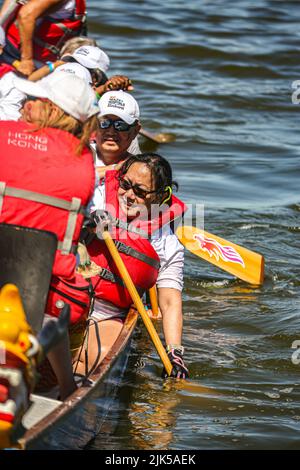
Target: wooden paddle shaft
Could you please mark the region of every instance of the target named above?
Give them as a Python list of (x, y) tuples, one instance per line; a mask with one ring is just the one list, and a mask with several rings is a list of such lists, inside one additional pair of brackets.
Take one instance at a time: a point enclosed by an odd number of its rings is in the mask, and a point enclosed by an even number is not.
[(103, 231), (102, 235), (104, 240), (111, 255), (118, 269), (126, 287), (130, 294), (135, 306), (140, 314), (152, 340), (157, 351), (169, 376), (170, 376), (172, 369), (172, 365), (165, 350), (157, 333), (145, 309), (142, 301), (136, 289), (124, 263), (108, 231)]
[(155, 284), (153, 287), (149, 289), (149, 294), (151, 306), (153, 316), (156, 317), (158, 316), (158, 307), (157, 290)]

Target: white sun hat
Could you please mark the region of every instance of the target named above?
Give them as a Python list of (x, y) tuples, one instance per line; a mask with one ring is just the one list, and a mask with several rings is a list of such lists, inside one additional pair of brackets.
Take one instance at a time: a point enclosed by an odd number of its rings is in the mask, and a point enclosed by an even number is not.
[(13, 77), (13, 85), (19, 90), (29, 96), (48, 99), (69, 114), (83, 123), (92, 116), (99, 113), (96, 96), (91, 86), (82, 79), (72, 74), (65, 72), (51, 75), (45, 79), (36, 82), (32, 82), (28, 80), (17, 77)]
[(103, 73), (107, 72), (110, 64), (110, 60), (107, 54), (103, 50), (96, 46), (82, 46), (77, 49), (71, 54), (66, 55), (74, 58), (78, 63), (87, 68), (92, 69), (100, 69)]
[(92, 78), (90, 73), (87, 68), (86, 68), (78, 63), (66, 63), (57, 67), (53, 73), (54, 74), (61, 73), (59, 72), (64, 72), (72, 74), (82, 79), (87, 82), (87, 83), (92, 84)]
[(111, 115), (115, 115), (123, 120), (128, 124), (132, 124), (139, 119), (140, 115), (139, 107), (137, 102), (132, 95), (121, 90), (116, 91), (110, 91), (105, 93), (100, 99), (98, 103), (100, 111), (99, 115), (100, 117), (111, 114)]

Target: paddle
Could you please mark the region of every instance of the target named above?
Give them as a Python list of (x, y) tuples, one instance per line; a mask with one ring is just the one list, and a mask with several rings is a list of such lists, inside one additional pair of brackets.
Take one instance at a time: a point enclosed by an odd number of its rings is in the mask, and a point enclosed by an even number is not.
[(167, 143), (171, 142), (175, 140), (175, 138), (172, 134), (164, 133), (154, 134), (150, 132), (145, 130), (146, 129), (141, 128), (139, 132), (139, 134), (159, 144), (163, 143)]
[(149, 289), (149, 294), (151, 306), (152, 313), (153, 317), (157, 317), (158, 315), (158, 307), (157, 290), (155, 285)]
[(172, 365), (165, 350), (157, 333), (146, 311), (142, 301), (136, 289), (124, 263), (111, 237), (110, 233), (105, 229), (101, 234), (112, 257), (118, 269), (124, 283), (130, 294), (134, 304), (140, 314), (155, 347), (169, 376), (170, 376), (172, 369)]
[(263, 256), (226, 240), (204, 231), (191, 226), (181, 226), (176, 229), (176, 234), (181, 243), (192, 253), (245, 281), (257, 285), (262, 284), (264, 279), (264, 260)]

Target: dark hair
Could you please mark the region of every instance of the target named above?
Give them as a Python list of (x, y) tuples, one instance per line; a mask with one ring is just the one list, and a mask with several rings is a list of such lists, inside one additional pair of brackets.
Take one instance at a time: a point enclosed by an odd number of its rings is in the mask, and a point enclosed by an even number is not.
[[(104, 72), (99, 69), (91, 68), (84, 66), (91, 74), (92, 78), (96, 81), (95, 85), (98, 86), (103, 85), (108, 81), (108, 77), (107, 76)], [(80, 65), (81, 65), (75, 58), (71, 57), (73, 56), (65, 55), (62, 60), (67, 63), (76, 63)]]
[(172, 169), (168, 161), (163, 157), (155, 153), (147, 152), (142, 154), (132, 155), (127, 159), (125, 161), (120, 169), (119, 176), (121, 177), (125, 175), (133, 163), (142, 163), (148, 166), (151, 172), (152, 177), (154, 181), (154, 185), (158, 195), (163, 195), (168, 186), (176, 190), (178, 189), (178, 183), (172, 180)]

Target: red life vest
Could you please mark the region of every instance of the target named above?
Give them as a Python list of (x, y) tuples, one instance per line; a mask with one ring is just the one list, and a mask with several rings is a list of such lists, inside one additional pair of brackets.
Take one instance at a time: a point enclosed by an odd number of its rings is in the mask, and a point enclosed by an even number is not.
[(33, 132), (33, 127), (24, 122), (2, 121), (0, 125), (0, 222), (30, 227), (48, 231), (55, 233), (58, 238), (58, 247), (53, 268), (53, 274), (67, 278), (74, 276), (76, 261), (75, 253), (84, 216), (84, 208), (93, 194), (95, 181), (95, 173), (93, 160), (91, 152), (86, 148), (79, 157), (74, 153), (79, 140), (67, 132), (56, 129), (48, 128)]
[[(163, 226), (169, 219), (168, 215), (172, 215), (170, 221), (182, 216), (185, 210), (185, 205), (175, 197), (172, 198), (171, 204), (161, 217), (147, 221), (141, 221), (135, 220), (129, 224), (125, 223), (121, 214), (117, 195), (119, 183), (116, 177), (118, 171), (107, 171), (105, 179), (106, 209), (111, 213), (111, 208), (116, 209), (112, 215), (117, 218), (117, 226), (113, 231), (113, 238), (120, 254), (136, 287), (140, 294), (154, 285), (157, 279), (159, 267), (159, 257), (148, 239), (153, 232)], [(102, 268), (101, 274), (91, 279), (93, 284), (96, 297), (113, 303), (122, 308), (128, 308), (132, 302), (130, 295), (119, 276), (119, 272), (106, 248), (104, 242), (95, 237), (92, 242), (88, 245), (88, 252), (92, 261)]]
[(13, 66), (8, 64), (3, 63), (1, 64), (0, 65), (0, 79), (7, 73), (11, 71), (15, 72), (16, 70)]
[[(75, 9), (73, 17), (66, 19), (56, 19), (51, 17), (45, 16), (38, 20), (35, 29), (33, 37), (33, 59), (40, 62), (53, 61), (58, 59), (60, 49), (67, 40), (81, 34), (86, 22), (86, 0), (76, 0), (75, 5)], [(18, 12), (22, 5), (16, 8), (16, 10), (11, 20), (6, 26), (6, 40), (7, 44), (5, 50), (9, 54), (13, 52), (14, 59), (20, 58), (20, 35), (16, 19)]]

